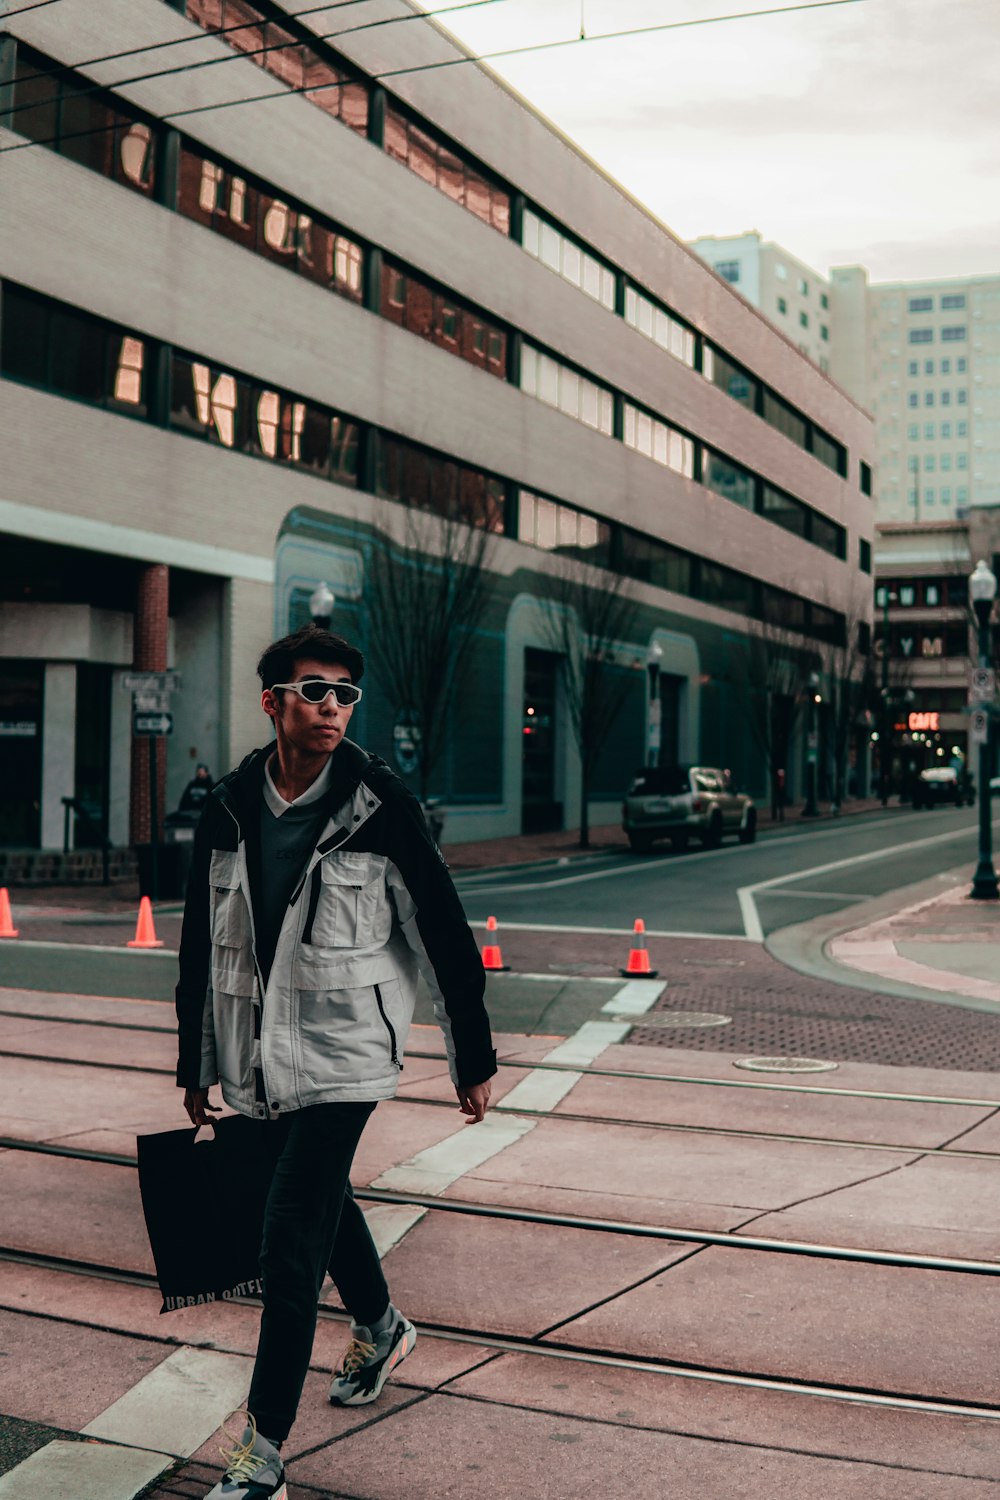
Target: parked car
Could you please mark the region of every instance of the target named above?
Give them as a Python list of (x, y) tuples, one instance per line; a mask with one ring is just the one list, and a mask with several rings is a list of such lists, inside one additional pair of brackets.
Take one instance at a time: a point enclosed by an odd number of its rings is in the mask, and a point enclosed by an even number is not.
[(967, 773), (958, 771), (952, 767), (941, 766), (929, 768), (921, 772), (914, 784), (912, 802), (914, 809), (927, 808), (944, 804), (959, 806), (966, 802), (971, 806), (975, 804), (975, 795), (971, 777)]
[(633, 850), (646, 851), (656, 839), (668, 838), (676, 849), (684, 849), (692, 836), (698, 838), (704, 847), (717, 847), (726, 833), (735, 833), (741, 843), (751, 844), (756, 836), (757, 815), (751, 798), (733, 787), (729, 773), (713, 767), (675, 765), (640, 769), (632, 776), (623, 806), (623, 826)]

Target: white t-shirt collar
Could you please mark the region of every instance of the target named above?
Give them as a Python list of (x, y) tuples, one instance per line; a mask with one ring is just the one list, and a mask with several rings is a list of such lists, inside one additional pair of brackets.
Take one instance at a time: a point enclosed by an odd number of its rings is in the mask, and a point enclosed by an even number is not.
[(269, 760), (265, 765), (265, 774), (263, 786), (263, 794), (266, 805), (275, 817), (280, 817), (291, 807), (297, 807), (317, 801), (324, 796), (329, 789), (332, 777), (332, 754), (323, 769), (306, 790), (290, 802), (285, 800), (277, 790), (272, 777)]

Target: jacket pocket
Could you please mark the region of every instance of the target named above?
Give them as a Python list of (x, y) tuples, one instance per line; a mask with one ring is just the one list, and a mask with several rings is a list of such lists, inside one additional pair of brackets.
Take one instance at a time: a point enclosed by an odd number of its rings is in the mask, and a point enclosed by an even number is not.
[[(409, 1027), (408, 1011), (398, 979), (384, 979), (377, 984), (345, 988), (298, 988), (300, 1066), (303, 1073), (318, 1089), (341, 1083), (360, 1084), (382, 1080), (401, 1065), (403, 1048)], [(322, 982), (319, 973), (312, 982)]]
[(386, 861), (384, 856), (362, 853), (329, 854), (313, 870), (309, 909), (302, 942), (319, 947), (344, 948), (361, 948), (379, 945), (387, 941), (391, 932), (392, 914), (385, 883)]
[(216, 849), (212, 852), (209, 877), (211, 904), (211, 935), (213, 947), (236, 948), (245, 947), (249, 949), (249, 922), (246, 904), (240, 884), (238, 853)]

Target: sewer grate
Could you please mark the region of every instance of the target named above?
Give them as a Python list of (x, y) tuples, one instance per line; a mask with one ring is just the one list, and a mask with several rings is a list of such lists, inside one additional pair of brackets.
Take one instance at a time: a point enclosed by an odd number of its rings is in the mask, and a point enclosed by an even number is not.
[(679, 1012), (661, 1011), (638, 1016), (634, 1014), (613, 1015), (610, 1019), (631, 1022), (634, 1026), (664, 1028), (714, 1027), (732, 1024), (732, 1017), (714, 1012)]
[(836, 1070), (839, 1065), (834, 1062), (802, 1057), (782, 1056), (754, 1057), (739, 1059), (734, 1062), (735, 1067), (751, 1071), (791, 1073), (807, 1073), (831, 1071)]

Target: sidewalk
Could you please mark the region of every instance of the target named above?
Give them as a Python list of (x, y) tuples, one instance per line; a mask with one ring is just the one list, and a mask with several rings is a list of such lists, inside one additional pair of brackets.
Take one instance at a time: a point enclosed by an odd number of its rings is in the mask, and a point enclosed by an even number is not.
[(832, 938), (826, 945), (827, 955), (837, 963), (863, 975), (876, 976), (938, 992), (993, 1002), (1000, 1008), (1000, 902), (969, 899), (969, 876), (964, 874), (951, 888)]

